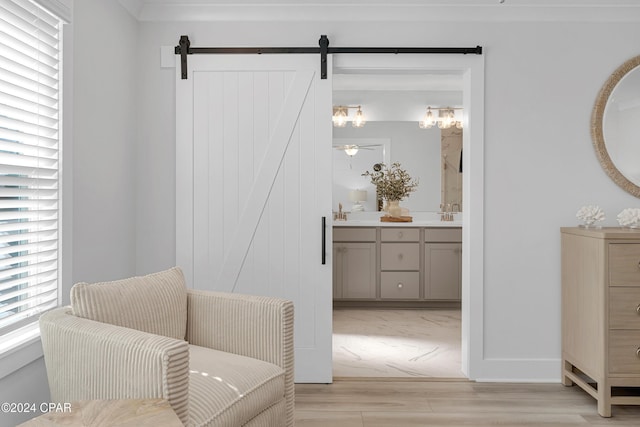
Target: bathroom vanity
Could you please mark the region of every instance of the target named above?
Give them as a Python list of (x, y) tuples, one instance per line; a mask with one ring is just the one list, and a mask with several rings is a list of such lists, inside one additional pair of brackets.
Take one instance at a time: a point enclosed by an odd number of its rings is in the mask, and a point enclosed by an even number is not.
[(460, 222), (421, 221), (406, 223), (382, 223), (378, 220), (333, 222), (333, 281), (334, 305), (380, 306), (384, 305), (425, 307), (432, 306), (456, 307), (460, 305), (461, 279), (462, 228)]

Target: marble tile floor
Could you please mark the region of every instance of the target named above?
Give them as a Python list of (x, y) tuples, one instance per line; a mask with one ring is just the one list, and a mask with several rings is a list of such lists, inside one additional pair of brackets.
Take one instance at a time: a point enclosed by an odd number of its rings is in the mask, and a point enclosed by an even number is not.
[(333, 312), (333, 375), (335, 379), (361, 377), (386, 378), (447, 378), (458, 379), (465, 378), (461, 371), (461, 343), (460, 320), (461, 313), (459, 309), (402, 309), (336, 308)]

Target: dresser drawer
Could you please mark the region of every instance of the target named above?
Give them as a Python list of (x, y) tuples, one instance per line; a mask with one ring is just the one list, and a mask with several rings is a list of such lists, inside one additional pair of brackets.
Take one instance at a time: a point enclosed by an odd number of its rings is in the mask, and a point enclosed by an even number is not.
[(419, 243), (381, 243), (381, 270), (419, 270)]
[(640, 287), (640, 244), (632, 244), (616, 243), (609, 245), (609, 270), (610, 286), (636, 286)]
[(353, 228), (333, 227), (333, 242), (376, 242), (376, 228), (365, 228), (361, 227)]
[(419, 299), (419, 272), (381, 272), (381, 298), (386, 299)]
[(609, 372), (613, 374), (640, 374), (640, 359), (639, 355), (640, 349), (640, 330), (613, 330), (609, 332)]
[(640, 287), (611, 287), (609, 290), (609, 329), (640, 329)]
[(409, 228), (383, 228), (381, 231), (381, 239), (384, 243), (386, 241), (393, 242), (418, 242), (420, 237), (419, 229)]
[(458, 227), (459, 228), (425, 228), (425, 242), (429, 243), (432, 242), (462, 242), (462, 229)]

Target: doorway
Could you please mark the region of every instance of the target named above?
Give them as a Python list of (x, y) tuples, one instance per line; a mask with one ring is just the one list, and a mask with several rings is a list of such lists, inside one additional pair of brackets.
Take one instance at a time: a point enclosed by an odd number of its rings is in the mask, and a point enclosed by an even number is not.
[[(454, 76), (459, 87), (458, 102), (449, 101), (444, 93), (425, 102), (435, 105), (461, 104), (464, 109), (462, 121), (465, 125), (463, 144), (464, 165), (462, 211), (462, 279), (461, 302), (458, 307), (440, 307), (436, 310), (412, 309), (391, 310), (370, 304), (366, 309), (342, 308), (334, 310), (334, 377), (350, 376), (375, 377), (464, 377), (472, 379), (477, 376), (482, 358), (482, 299), (483, 277), (474, 273), (482, 272), (482, 148), (483, 58), (434, 56), (385, 58), (381, 55), (344, 55), (334, 59), (334, 106), (342, 104), (364, 104), (365, 100), (352, 97), (367, 86), (380, 97), (382, 91), (391, 89), (382, 82), (389, 76), (401, 76), (393, 83), (397, 85), (391, 99), (402, 92), (414, 101), (420, 98), (419, 90), (410, 85), (423, 84), (422, 90), (428, 85), (441, 84)], [(375, 374), (377, 368), (369, 369), (363, 353), (375, 356), (366, 359), (384, 359), (385, 348), (401, 349), (405, 346), (413, 347), (417, 352), (412, 361), (443, 355), (450, 356), (442, 358), (454, 362), (454, 366), (442, 364), (427, 372), (408, 368), (381, 360), (383, 365), (392, 365), (391, 373)], [(366, 119), (378, 123), (384, 113), (395, 121), (412, 121), (415, 128), (428, 107), (423, 99), (419, 117), (393, 102), (387, 102), (384, 109), (371, 108)], [(365, 336), (367, 327), (384, 332), (384, 340), (378, 344), (356, 343), (358, 336)], [(352, 352), (346, 357), (361, 362), (349, 373), (340, 366), (340, 352)], [(425, 329), (429, 330), (436, 343), (430, 342), (432, 351), (423, 346)], [(423, 210), (434, 211), (432, 203)], [(337, 133), (341, 136), (354, 136), (352, 133)], [(451, 86), (446, 86), (450, 93), (457, 90)], [(344, 94), (352, 96), (351, 101), (344, 98)], [(353, 346), (359, 346), (361, 350), (353, 351)], [(349, 329), (362, 333), (350, 334)], [(365, 115), (364, 105), (358, 105)], [(336, 86), (344, 93), (337, 94)]]

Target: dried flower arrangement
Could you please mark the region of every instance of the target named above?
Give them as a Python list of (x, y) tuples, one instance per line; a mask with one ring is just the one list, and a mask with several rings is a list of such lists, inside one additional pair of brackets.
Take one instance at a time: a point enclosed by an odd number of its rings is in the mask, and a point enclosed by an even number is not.
[(413, 179), (401, 166), (399, 162), (394, 162), (389, 169), (384, 163), (375, 164), (373, 168), (373, 172), (367, 171), (361, 175), (370, 177), (371, 183), (375, 185), (377, 189), (378, 196), (384, 200), (391, 201), (399, 201), (404, 199), (412, 192), (416, 190), (418, 184), (418, 180)]

